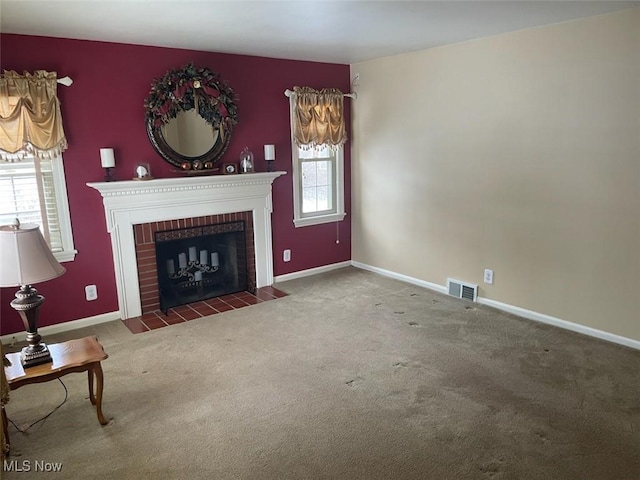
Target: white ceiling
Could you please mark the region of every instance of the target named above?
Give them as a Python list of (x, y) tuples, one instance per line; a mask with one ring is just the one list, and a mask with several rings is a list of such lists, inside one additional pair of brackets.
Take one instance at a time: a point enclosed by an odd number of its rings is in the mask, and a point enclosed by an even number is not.
[(1, 32), (183, 48), (206, 51), (347, 64), (431, 47), (640, 6), (640, 1), (482, 1), (389, 1), (309, 0), (287, 1), (267, 0), (259, 1), (229, 0), (0, 0), (0, 28)]

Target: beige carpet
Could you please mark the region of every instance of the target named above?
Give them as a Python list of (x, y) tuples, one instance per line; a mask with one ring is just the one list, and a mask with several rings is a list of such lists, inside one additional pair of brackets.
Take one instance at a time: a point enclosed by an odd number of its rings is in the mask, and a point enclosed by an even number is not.
[[(288, 297), (134, 336), (118, 321), (46, 339), (49, 343), (96, 333), (111, 357), (103, 363), (105, 378), (104, 412), (113, 422), (101, 428), (87, 398), (85, 374), (64, 376), (70, 398), (56, 413), (24, 435), (10, 427), (14, 455), (8, 460), (29, 461), (30, 473), (4, 472), (5, 479), (350, 479), (478, 479), (639, 480), (640, 472), (640, 352), (526, 320), (491, 309), (352, 268), (278, 284)], [(19, 425), (28, 424), (49, 412), (65, 397), (59, 382), (23, 387), (13, 393), (7, 414)], [(63, 464), (61, 473), (35, 473), (35, 461)]]

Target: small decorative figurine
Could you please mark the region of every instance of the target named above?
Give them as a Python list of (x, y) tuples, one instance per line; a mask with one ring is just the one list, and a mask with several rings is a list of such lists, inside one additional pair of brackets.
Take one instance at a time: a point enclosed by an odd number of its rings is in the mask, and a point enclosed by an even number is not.
[(248, 173), (253, 172), (253, 154), (246, 146), (242, 151), (240, 155), (240, 173)]
[(225, 163), (223, 166), (223, 173), (226, 174), (233, 174), (237, 173), (237, 169), (236, 164), (232, 163)]
[(148, 180), (152, 179), (150, 167), (148, 163), (138, 163), (135, 168), (134, 173), (135, 173), (134, 180)]

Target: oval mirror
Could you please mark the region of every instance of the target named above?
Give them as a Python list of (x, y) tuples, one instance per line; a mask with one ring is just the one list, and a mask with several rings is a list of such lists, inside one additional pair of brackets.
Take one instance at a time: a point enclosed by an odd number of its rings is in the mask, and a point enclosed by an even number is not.
[(162, 79), (154, 80), (150, 93), (145, 102), (147, 133), (154, 148), (166, 161), (186, 172), (202, 171), (202, 173), (215, 170), (214, 166), (227, 149), (231, 136), (232, 129), (237, 123), (237, 110), (234, 91), (208, 68), (190, 65), (170, 71)]

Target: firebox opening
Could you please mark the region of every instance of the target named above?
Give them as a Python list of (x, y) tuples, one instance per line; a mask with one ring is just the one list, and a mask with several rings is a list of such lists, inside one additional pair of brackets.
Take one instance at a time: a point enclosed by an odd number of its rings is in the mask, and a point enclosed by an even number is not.
[(166, 314), (169, 308), (241, 291), (246, 291), (249, 285), (247, 263), (247, 253), (244, 221), (237, 221), (212, 225), (155, 232), (156, 259), (160, 309)]

